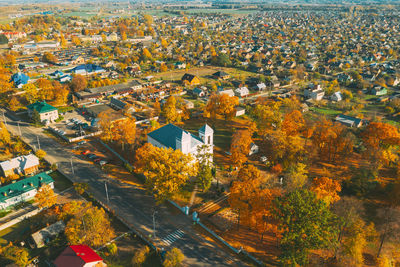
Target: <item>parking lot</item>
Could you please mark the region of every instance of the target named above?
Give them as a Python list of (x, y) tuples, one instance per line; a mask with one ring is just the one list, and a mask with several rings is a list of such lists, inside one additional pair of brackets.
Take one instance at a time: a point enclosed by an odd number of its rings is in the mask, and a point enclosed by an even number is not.
[(90, 126), (91, 122), (84, 117), (75, 110), (71, 111), (69, 111), (63, 114), (64, 119), (62, 121), (53, 123), (51, 125), (52, 128), (60, 134), (69, 137), (75, 137), (84, 135), (88, 133), (88, 132), (92, 132), (92, 130)]

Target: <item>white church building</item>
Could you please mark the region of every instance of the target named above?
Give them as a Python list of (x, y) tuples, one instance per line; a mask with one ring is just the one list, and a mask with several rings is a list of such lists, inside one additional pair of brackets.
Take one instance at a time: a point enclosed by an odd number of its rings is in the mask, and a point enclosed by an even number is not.
[(212, 128), (206, 124), (198, 130), (198, 137), (172, 124), (168, 124), (160, 128), (151, 132), (147, 135), (147, 139), (149, 143), (157, 147), (164, 148), (171, 148), (175, 150), (177, 149), (181, 150), (185, 154), (191, 154), (195, 157), (198, 151), (199, 146), (208, 145), (208, 149), (207, 153), (213, 153), (213, 134), (214, 132)]

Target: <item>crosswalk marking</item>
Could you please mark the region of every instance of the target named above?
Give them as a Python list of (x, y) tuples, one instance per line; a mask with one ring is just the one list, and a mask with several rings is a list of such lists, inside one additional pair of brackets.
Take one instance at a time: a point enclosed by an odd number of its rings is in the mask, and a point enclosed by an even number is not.
[(176, 241), (177, 240), (183, 237), (185, 233), (181, 230), (179, 229), (177, 230), (163, 238), (162, 240), (165, 244), (170, 245)]

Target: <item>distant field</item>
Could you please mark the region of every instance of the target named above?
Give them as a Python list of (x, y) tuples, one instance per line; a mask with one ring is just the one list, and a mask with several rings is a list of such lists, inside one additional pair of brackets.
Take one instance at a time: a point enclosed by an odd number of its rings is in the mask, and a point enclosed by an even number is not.
[(238, 14), (242, 15), (255, 13), (259, 11), (257, 10), (248, 10), (230, 9), (188, 9), (183, 11), (186, 13), (192, 14), (203, 13), (214, 13), (231, 14)]

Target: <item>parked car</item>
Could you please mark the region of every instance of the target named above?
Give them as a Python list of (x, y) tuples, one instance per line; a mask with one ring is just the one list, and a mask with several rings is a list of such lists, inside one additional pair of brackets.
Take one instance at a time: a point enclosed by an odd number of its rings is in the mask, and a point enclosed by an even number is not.
[(77, 143), (78, 145), (82, 145), (86, 143), (86, 141), (84, 140), (82, 141), (81, 141)]
[(103, 160), (99, 162), (99, 165), (102, 166), (108, 163), (109, 162)]
[(92, 152), (89, 150), (87, 150), (81, 153), (84, 155), (87, 155)]
[(100, 157), (98, 157), (92, 160), (95, 162), (98, 162), (102, 160), (102, 158)]
[(90, 159), (93, 159), (97, 157), (98, 156), (92, 153), (91, 153), (86, 156)]

